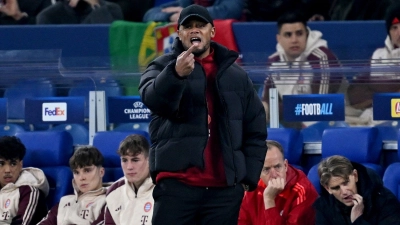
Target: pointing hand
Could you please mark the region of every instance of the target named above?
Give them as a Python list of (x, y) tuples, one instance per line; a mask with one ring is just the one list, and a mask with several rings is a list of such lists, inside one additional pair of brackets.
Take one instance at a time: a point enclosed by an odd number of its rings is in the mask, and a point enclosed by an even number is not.
[(185, 77), (191, 74), (191, 73), (194, 69), (194, 65), (195, 60), (194, 59), (194, 55), (192, 54), (193, 50), (197, 47), (197, 43), (195, 43), (186, 51), (182, 52), (178, 57), (176, 62), (175, 69), (177, 73), (180, 77)]

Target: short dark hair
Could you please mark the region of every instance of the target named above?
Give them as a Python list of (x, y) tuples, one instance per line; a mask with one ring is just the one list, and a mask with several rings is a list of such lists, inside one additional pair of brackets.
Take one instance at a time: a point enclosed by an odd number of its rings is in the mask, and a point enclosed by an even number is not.
[(319, 163), (318, 168), (318, 174), (320, 179), (320, 183), (323, 187), (327, 186), (329, 182), (332, 177), (340, 177), (344, 179), (344, 180), (348, 180), (353, 171), (353, 166), (350, 160), (343, 156), (338, 155), (334, 155), (324, 159)]
[(6, 160), (13, 160), (18, 159), (21, 161), (24, 157), (26, 153), (26, 148), (24, 144), (22, 143), (20, 139), (14, 136), (3, 136), (1, 137), (0, 138), (0, 158), (2, 158)]
[(131, 155), (135, 156), (141, 154), (142, 152), (146, 158), (147, 156), (148, 158), (150, 145), (148, 141), (144, 136), (136, 134), (131, 134), (133, 135), (129, 135), (122, 141), (121, 141), (117, 152), (119, 156), (130, 155)]
[(299, 10), (291, 10), (286, 12), (279, 17), (277, 21), (278, 33), (279, 33), (283, 24), (292, 23), (297, 23), (299, 22), (303, 24), (306, 29), (307, 27), (307, 19), (304, 13)]
[(282, 145), (278, 142), (273, 140), (267, 140), (266, 143), (267, 147), (267, 151), (271, 149), (271, 147), (275, 147), (278, 148), (278, 149), (281, 153), (283, 157), (283, 159), (285, 159), (284, 152)]
[(78, 169), (76, 168), (81, 168), (94, 165), (98, 167), (102, 166), (104, 160), (103, 156), (99, 150), (95, 147), (91, 146), (82, 146), (77, 148), (74, 152), (73, 156), (70, 158), (69, 163), (71, 170)]

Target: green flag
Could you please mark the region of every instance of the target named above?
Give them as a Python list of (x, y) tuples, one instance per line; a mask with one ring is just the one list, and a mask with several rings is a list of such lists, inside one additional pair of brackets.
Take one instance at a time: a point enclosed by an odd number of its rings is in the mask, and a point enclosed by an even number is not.
[(121, 76), (119, 79), (124, 86), (126, 95), (137, 95), (138, 93), (137, 87), (140, 79), (140, 74), (146, 67), (157, 55), (156, 44), (156, 40), (154, 34), (154, 28), (163, 24), (161, 23), (152, 22), (146, 23), (142, 23), (122, 21), (116, 21), (111, 24), (109, 35), (109, 47), (111, 59), (112, 70), (118, 74), (129, 74), (126, 76)]

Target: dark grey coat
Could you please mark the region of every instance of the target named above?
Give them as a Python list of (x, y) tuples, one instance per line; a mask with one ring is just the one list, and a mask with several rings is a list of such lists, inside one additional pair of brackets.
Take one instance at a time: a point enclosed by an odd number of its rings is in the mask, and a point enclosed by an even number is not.
[[(197, 61), (193, 72), (186, 78), (181, 78), (176, 74), (175, 65), (177, 56), (184, 50), (180, 41), (176, 38), (172, 53), (161, 56), (153, 61), (142, 75), (139, 87), (142, 100), (147, 107), (152, 111), (152, 120), (149, 127), (152, 145), (150, 151), (150, 169), (153, 180), (160, 171), (180, 171), (194, 166), (200, 168), (204, 167), (203, 153), (207, 142), (208, 136), (206, 93), (206, 76), (203, 68)], [(251, 81), (244, 70), (234, 63), (239, 54), (211, 41), (211, 46), (214, 50), (214, 58), (218, 68), (216, 80), (216, 88), (218, 96), (217, 104), (214, 110), (218, 111), (216, 120), (218, 124), (219, 134), (223, 156), (226, 178), (228, 185), (233, 185), (239, 182), (249, 185), (250, 189), (256, 189), (266, 152), (266, 121), (265, 112), (261, 102), (254, 89)]]

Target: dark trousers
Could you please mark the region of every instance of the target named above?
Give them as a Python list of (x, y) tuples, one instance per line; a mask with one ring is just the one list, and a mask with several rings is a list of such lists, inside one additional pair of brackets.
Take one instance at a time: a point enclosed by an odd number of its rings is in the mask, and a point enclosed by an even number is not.
[(219, 188), (210, 188), (190, 186), (183, 183), (175, 179), (163, 179), (158, 182), (153, 191), (154, 202), (155, 200), (152, 222), (153, 225), (237, 225), (238, 221), (238, 216), (242, 199), (245, 191), (240, 183), (235, 186)]

